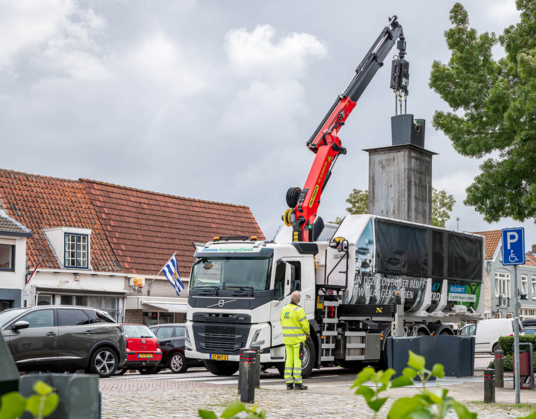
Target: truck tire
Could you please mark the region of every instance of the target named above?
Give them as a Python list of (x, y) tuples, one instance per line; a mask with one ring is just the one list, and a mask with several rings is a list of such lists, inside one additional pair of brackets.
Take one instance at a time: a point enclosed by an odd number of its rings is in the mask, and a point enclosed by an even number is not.
[(237, 372), (239, 368), (239, 362), (222, 361), (204, 360), (204, 363), (207, 370), (214, 375), (221, 376), (230, 376)]
[[(304, 342), (304, 354), (302, 363), (302, 378), (307, 378), (311, 373), (314, 367), (315, 362), (316, 358), (316, 350), (312, 339), (308, 339), (308, 340)], [(279, 363), (275, 365), (281, 377), (284, 377), (284, 373), (285, 363)]]

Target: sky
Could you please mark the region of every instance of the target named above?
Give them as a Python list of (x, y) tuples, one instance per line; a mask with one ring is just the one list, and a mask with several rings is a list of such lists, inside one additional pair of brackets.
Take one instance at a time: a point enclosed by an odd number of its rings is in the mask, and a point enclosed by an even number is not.
[[(219, 0), (132, 1), (120, 0), (55, 0), (27, 1), (9, 0), (0, 2), (0, 120), (2, 131), (0, 168), (71, 179), (84, 178), (192, 198), (249, 206), (266, 236), (273, 238), (286, 208), (285, 197), (288, 187), (303, 187), (314, 156), (304, 145), (335, 99), (345, 88), (356, 68), (391, 16), (396, 14), (405, 31), (410, 72), (408, 112), (426, 120), (426, 148), (439, 154), (433, 160), (433, 187), (453, 195), (457, 201), (446, 228), (456, 229), (456, 217), (460, 217), (460, 231), (481, 231), (523, 225), (526, 229), (527, 247), (536, 242), (536, 227), (532, 219), (522, 224), (508, 219), (490, 225), (471, 207), (464, 207), (465, 191), (479, 171), (482, 161), (457, 155), (449, 139), (430, 125), (434, 111), (450, 109), (428, 86), (433, 60), (447, 62), (450, 56), (442, 33), (450, 27), (449, 12), (455, 1), (326, 1), (306, 0), (285, 1)], [(339, 135), (349, 154), (340, 157), (322, 199), (320, 214), (326, 222), (345, 215), (346, 199), (353, 188), (368, 188), (368, 154), (361, 150), (391, 145), (390, 119), (394, 112), (394, 96), (389, 87), (390, 56), (395, 54), (395, 48), (378, 71)], [(513, 0), (461, 1), (468, 11), (471, 25), (479, 31), (501, 33), (504, 28), (520, 20)], [(496, 58), (505, 54), (499, 45), (494, 50)]]

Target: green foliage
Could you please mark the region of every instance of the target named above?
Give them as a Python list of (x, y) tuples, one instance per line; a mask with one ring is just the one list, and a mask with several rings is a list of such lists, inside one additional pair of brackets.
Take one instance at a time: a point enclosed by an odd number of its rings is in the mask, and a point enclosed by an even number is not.
[[(504, 356), (503, 363), (503, 367), (504, 371), (513, 371), (513, 355), (511, 354), (509, 355)], [(491, 361), (488, 367), (489, 368), (495, 368), (495, 362)], [(533, 359), (533, 370), (536, 371), (536, 359)]]
[(450, 213), (453, 209), (453, 207), (456, 202), (453, 195), (449, 195), (444, 191), (438, 191), (433, 187), (432, 204), (432, 225), (435, 226), (445, 228), (446, 221), (450, 219)]
[[(358, 375), (352, 387), (356, 389), (354, 394), (363, 396), (367, 404), (375, 413), (375, 417), (388, 398), (379, 395), (387, 390), (411, 385), (415, 385), (414, 378), (418, 376), (422, 383), (422, 388), (418, 394), (412, 397), (404, 397), (395, 401), (388, 412), (388, 419), (404, 419), (417, 418), (421, 419), (445, 418), (449, 411), (454, 410), (460, 419), (472, 419), (477, 417), (476, 413), (471, 413), (466, 407), (448, 396), (448, 390), (442, 389), (438, 384), (432, 392), (425, 387), (426, 382), (433, 376), (440, 378), (445, 377), (443, 365), (435, 364), (431, 371), (425, 369), (425, 358), (410, 351), (409, 352), (408, 368), (404, 369), (401, 376), (395, 379), (390, 384), (390, 379), (395, 372), (391, 369), (376, 372), (370, 367), (363, 369)], [(369, 386), (364, 383), (370, 380), (374, 386)]]
[(57, 394), (53, 392), (53, 388), (41, 381), (37, 381), (33, 388), (37, 394), (33, 395), (26, 399), (17, 392), (11, 392), (4, 395), (1, 398), (0, 419), (14, 419), (18, 418), (26, 411), (30, 412), (36, 419), (41, 419), (48, 416), (53, 413), (59, 403), (59, 399)]
[[(258, 410), (256, 405), (251, 409), (247, 408), (244, 404), (239, 401), (234, 401), (229, 404), (223, 412), (219, 418), (226, 419), (236, 419), (239, 417), (237, 415), (243, 412), (246, 414), (243, 419), (266, 419), (266, 413), (265, 409)], [(199, 416), (204, 419), (218, 419), (218, 416), (214, 412), (206, 410), (199, 409), (198, 412)]]
[(369, 194), (367, 190), (363, 190), (353, 189), (346, 201), (350, 206), (346, 208), (346, 209), (349, 214), (368, 214), (368, 210)]
[[(521, 22), (506, 29), (499, 38), (493, 33), (478, 34), (476, 30), (469, 27), (468, 12), (458, 3), (451, 9), (450, 18), (453, 27), (445, 32), (446, 43), (451, 52), (449, 63), (433, 62), (429, 85), (452, 108), (451, 112), (436, 111), (432, 122), (435, 128), (443, 131), (461, 155), (480, 158), (493, 153), (499, 158), (489, 158), (481, 166), (481, 173), (467, 189), (466, 205), (473, 206), (489, 222), (499, 221), (502, 217), (511, 217), (519, 222), (536, 217), (536, 117), (536, 2), (532, 0), (516, 0), (517, 7), (521, 14)], [(499, 41), (507, 53), (506, 59), (493, 60), (492, 49)]]
[(536, 411), (532, 413), (527, 416), (521, 417), (517, 419), (536, 419)]
[[(512, 355), (513, 351), (514, 337), (512, 336), (501, 336), (498, 341), (499, 344), (505, 355)], [(519, 343), (532, 343), (534, 349), (536, 349), (536, 335), (519, 335)]]
[[(452, 195), (448, 195), (445, 191), (439, 191), (433, 188), (432, 203), (432, 225), (439, 227), (445, 227), (446, 221), (450, 219), (450, 214), (456, 201)], [(367, 190), (363, 190), (353, 189), (346, 201), (350, 206), (346, 208), (347, 212), (352, 215), (359, 214), (368, 214), (368, 210), (369, 194)], [(343, 220), (337, 216), (335, 223), (340, 224)]]

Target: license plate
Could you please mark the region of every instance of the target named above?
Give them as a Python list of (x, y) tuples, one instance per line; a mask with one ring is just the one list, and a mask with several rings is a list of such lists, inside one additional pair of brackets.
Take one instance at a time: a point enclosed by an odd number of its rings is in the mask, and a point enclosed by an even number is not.
[(216, 360), (227, 361), (228, 359), (228, 355), (221, 355), (211, 354), (210, 357), (210, 359)]
[(139, 353), (138, 356), (140, 358), (152, 358), (153, 356), (153, 354), (149, 353)]

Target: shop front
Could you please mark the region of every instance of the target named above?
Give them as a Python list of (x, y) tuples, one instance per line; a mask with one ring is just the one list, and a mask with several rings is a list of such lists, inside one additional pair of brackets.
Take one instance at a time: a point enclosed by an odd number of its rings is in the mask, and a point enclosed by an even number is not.
[(129, 296), (126, 300), (126, 310), (125, 314), (126, 322), (131, 323), (138, 323), (150, 326), (161, 324), (178, 323), (184, 323), (186, 320), (187, 302), (187, 298), (161, 297), (135, 296)]

